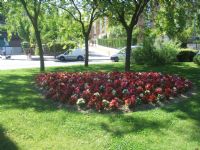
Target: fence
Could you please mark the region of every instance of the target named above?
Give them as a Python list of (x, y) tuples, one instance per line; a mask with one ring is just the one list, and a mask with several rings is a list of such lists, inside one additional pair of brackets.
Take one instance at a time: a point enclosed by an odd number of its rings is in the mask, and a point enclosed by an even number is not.
[(20, 47), (0, 47), (0, 54), (4, 53), (2, 52), (5, 51), (6, 55), (18, 55), (23, 54), (22, 48)]

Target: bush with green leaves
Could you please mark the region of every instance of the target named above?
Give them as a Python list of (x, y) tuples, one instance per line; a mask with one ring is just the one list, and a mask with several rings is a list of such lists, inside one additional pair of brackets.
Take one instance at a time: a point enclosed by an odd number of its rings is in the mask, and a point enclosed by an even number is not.
[(180, 49), (177, 55), (177, 60), (180, 62), (192, 62), (195, 55), (197, 54), (198, 50), (190, 49), (186, 48), (188, 49)]
[(176, 59), (177, 51), (180, 45), (175, 42), (170, 40), (169, 41), (165, 41), (161, 39), (157, 39), (153, 37), (145, 37), (143, 43), (142, 47), (137, 49), (133, 51), (132, 58), (132, 62), (134, 62), (137, 64), (157, 65), (163, 65), (172, 63), (177, 60)]
[(176, 61), (177, 51), (179, 48), (179, 43), (178, 45), (176, 41), (168, 40), (170, 41), (164, 41), (160, 40), (160, 41), (155, 42), (155, 50), (157, 57), (154, 59), (157, 59), (156, 62), (157, 60), (156, 64), (168, 64), (172, 63)]
[(194, 63), (198, 64), (199, 66), (200, 64), (200, 54), (197, 54), (193, 59)]
[(137, 64), (147, 64), (152, 63), (152, 62), (154, 59), (155, 55), (154, 51), (154, 47), (152, 43), (154, 42), (154, 39), (149, 37), (148, 37), (144, 39), (142, 47), (139, 47), (135, 49), (134, 50), (132, 53), (132, 62), (135, 62)]
[(59, 54), (67, 51), (70, 49), (72, 49), (76, 47), (78, 45), (76, 43), (72, 41), (69, 41), (65, 43), (53, 43), (49, 44), (47, 49), (46, 49), (45, 53), (47, 53), (51, 55), (55, 54)]

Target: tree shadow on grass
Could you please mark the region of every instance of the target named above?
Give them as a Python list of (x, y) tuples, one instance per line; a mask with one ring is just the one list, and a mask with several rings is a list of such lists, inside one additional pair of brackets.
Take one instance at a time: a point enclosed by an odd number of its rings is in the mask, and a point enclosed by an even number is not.
[[(191, 128), (193, 128), (189, 134), (190, 134), (190, 140), (195, 141), (197, 141), (200, 145), (200, 127), (200, 94), (199, 92), (196, 96), (192, 96), (192, 97), (184, 101), (171, 105), (164, 107), (162, 107), (162, 111), (163, 110), (168, 113), (172, 113), (181, 121), (189, 120), (194, 122), (194, 126)], [(180, 128), (175, 132), (181, 132), (179, 133), (185, 132), (185, 129)]]
[(109, 122), (105, 123), (106, 122), (102, 122), (100, 125), (101, 128), (115, 137), (122, 137), (128, 134), (137, 134), (143, 132), (143, 130), (149, 130), (152, 132), (159, 132), (163, 134), (164, 134), (161, 129), (164, 128), (168, 128), (168, 125), (169, 127), (171, 121), (167, 119), (161, 121), (148, 119), (143, 117), (138, 117), (122, 115), (119, 115), (115, 116), (108, 116), (109, 118)]
[(177, 64), (166, 66), (162, 67), (162, 66), (155, 67), (143, 66), (133, 66), (133, 70), (135, 67), (135, 70), (140, 71), (156, 71), (169, 74), (177, 74), (180, 76), (182, 76), (192, 81), (195, 87), (196, 96), (195, 94), (186, 101), (183, 101), (176, 104), (171, 104), (170, 106), (164, 107), (162, 109), (169, 112), (181, 111), (181, 112), (185, 113), (185, 115), (193, 119), (200, 121), (200, 80), (200, 67), (192, 66), (186, 63), (182, 63), (181, 66), (178, 62)]
[[(35, 79), (35, 75), (38, 74), (38, 70), (34, 69), (30, 70), (29, 68), (24, 70), (15, 71), (15, 72), (11, 71), (6, 74), (0, 74), (0, 101), (1, 106), (8, 108), (13, 108), (22, 109), (33, 108), (36, 110), (41, 111), (50, 110), (48, 111), (58, 110), (51, 101), (45, 101), (41, 100), (44, 99), (41, 95), (40, 91), (37, 90), (34, 83)], [(141, 66), (136, 65), (132, 66), (133, 71), (137, 72), (138, 71), (156, 71), (173, 74), (175, 73), (185, 77), (193, 81), (197, 85), (197, 90), (200, 89), (200, 68), (191, 67), (186, 64), (176, 64), (172, 65), (163, 67), (161, 66), (157, 67)], [(76, 72), (85, 71), (123, 71), (123, 66), (120, 62), (115, 64), (101, 65), (91, 65), (87, 68), (83, 66), (75, 66), (52, 68), (48, 68), (47, 71), (55, 72), (58, 71)], [(184, 108), (183, 106), (178, 107), (179, 105), (177, 104), (177, 109), (188, 112), (188, 114), (193, 114), (187, 109), (191, 109), (188, 107)], [(200, 102), (198, 101), (199, 97), (195, 95), (193, 98), (197, 106), (199, 106)], [(198, 120), (200, 118), (194, 117)], [(186, 104), (187, 106), (190, 104)]]
[[(194, 95), (188, 98), (187, 100), (179, 102), (180, 103), (174, 103), (167, 106), (160, 108), (166, 112), (171, 113), (172, 113), (178, 118), (181, 120), (185, 120), (189, 119), (194, 120), (197, 128), (193, 130), (193, 133), (190, 133), (191, 137), (190, 138), (199, 142), (200, 136), (200, 128), (197, 127), (200, 127), (200, 67), (194, 66), (196, 65), (191, 65), (191, 63), (181, 63), (181, 66), (179, 63), (171, 65), (162, 67), (163, 66), (152, 67), (146, 66), (138, 67), (137, 65), (132, 67), (134, 68), (138, 71), (156, 71), (169, 74), (177, 74), (186, 78), (187, 78), (192, 81), (195, 87), (195, 89), (196, 95)], [(180, 132), (184, 132), (181, 130), (180, 128)]]
[[(25, 109), (32, 108), (36, 110), (37, 111), (53, 111), (58, 110), (57, 106), (51, 101), (45, 101), (39, 90), (36, 88), (35, 81), (35, 76), (39, 73), (37, 69), (24, 69), (19, 71), (14, 70), (7, 73), (0, 74), (0, 105), (5, 109), (13, 109), (11, 108), (20, 109)], [(47, 68), (47, 72), (60, 72), (58, 71), (65, 72), (70, 72), (91, 71), (119, 71), (123, 69), (122, 65), (118, 65), (114, 64), (116, 65), (90, 65), (89, 67), (79, 66), (59, 67)], [(74, 111), (72, 110), (74, 109), (70, 110), (68, 111)]]
[[(34, 70), (26, 70), (25, 74), (9, 72), (8, 74), (1, 74), (0, 79), (0, 104), (1, 108), (8, 109), (27, 109), (32, 108), (38, 112), (49, 111), (54, 111), (58, 110), (57, 106), (51, 101), (44, 101), (40, 93), (36, 88), (34, 82), (34, 76), (39, 72), (33, 69)], [(132, 71), (138, 72), (139, 71), (156, 71), (164, 73), (175, 74), (185, 77), (189, 79), (194, 83), (197, 88), (197, 95), (191, 97), (189, 100), (180, 102), (176, 104), (172, 104), (166, 107), (160, 108), (164, 111), (171, 113), (175, 113), (176, 117), (182, 120), (188, 119), (192, 119), (196, 121), (196, 126), (200, 126), (200, 88), (200, 68), (187, 65), (188, 64), (176, 64), (174, 65), (166, 66), (164, 67), (160, 66), (156, 67), (144, 66), (140, 66), (136, 65), (132, 66)], [(114, 117), (109, 114), (105, 114), (109, 118), (109, 122), (103, 122), (98, 125), (104, 130), (114, 136), (122, 137), (127, 134), (132, 133), (137, 133), (147, 129), (154, 132), (160, 132), (163, 134), (161, 129), (167, 128), (171, 121), (167, 119), (162, 119), (162, 121), (156, 120), (152, 120), (145, 118), (129, 116), (122, 114), (118, 114)], [(123, 65), (119, 64), (112, 65), (91, 65), (90, 67), (86, 68), (82, 66), (58, 67), (59, 68), (48, 68), (47, 71), (55, 72), (58, 71), (76, 72), (85, 71), (123, 71)], [(194, 134), (200, 132), (200, 129), (194, 131), (191, 135), (191, 139), (200, 139), (200, 134)], [(58, 108), (74, 113), (78, 113), (73, 110), (69, 110), (65, 108)]]
[(90, 65), (88, 67), (84, 67), (83, 65), (78, 66), (74, 66), (58, 67), (49, 67), (47, 71), (54, 72), (60, 72), (58, 71), (64, 72), (62, 71), (71, 72), (85, 72), (89, 71), (91, 72), (104, 71), (108, 72), (109, 71), (124, 71), (124, 65), (120, 63), (116, 63), (112, 64), (106, 64)]
[(0, 149), (3, 150), (18, 150), (18, 148), (16, 144), (5, 135), (5, 131), (0, 124)]
[(8, 74), (0, 76), (1, 83), (0, 89), (0, 102), (1, 108), (6, 109), (24, 109), (33, 108), (38, 111), (53, 110), (55, 110), (55, 108), (51, 102), (46, 102), (44, 101), (42, 96), (36, 88), (35, 85), (34, 81), (34, 77), (32, 74), (24, 76), (19, 75)]

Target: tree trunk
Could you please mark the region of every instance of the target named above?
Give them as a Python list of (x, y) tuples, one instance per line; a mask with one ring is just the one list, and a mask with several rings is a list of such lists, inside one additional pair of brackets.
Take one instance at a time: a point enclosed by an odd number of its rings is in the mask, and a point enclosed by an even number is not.
[(37, 43), (39, 49), (40, 61), (40, 71), (43, 72), (45, 71), (44, 59), (43, 52), (42, 44), (41, 40), (40, 31), (38, 29), (37, 25), (34, 26), (35, 34), (35, 35)]
[(88, 42), (89, 36), (87, 35), (85, 35), (85, 67), (88, 67), (88, 63), (89, 51), (89, 47)]
[(54, 41), (53, 43), (53, 47), (54, 55), (54, 59), (56, 59), (56, 54), (57, 56), (56, 51), (56, 47)]
[(127, 35), (126, 51), (125, 66), (125, 71), (130, 71), (130, 61), (131, 53), (132, 39), (132, 33), (133, 29), (126, 29)]

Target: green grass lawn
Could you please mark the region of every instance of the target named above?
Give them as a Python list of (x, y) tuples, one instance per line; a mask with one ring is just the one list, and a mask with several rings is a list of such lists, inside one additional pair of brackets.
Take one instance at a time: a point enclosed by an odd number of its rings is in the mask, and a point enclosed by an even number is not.
[[(7, 71), (0, 71), (0, 149), (6, 150), (7, 149), (53, 149), (58, 150), (62, 149), (73, 150), (81, 149), (86, 150), (90, 149), (95, 150), (99, 149), (103, 150), (107, 149), (118, 150), (134, 149), (141, 150), (163, 150), (167, 149), (172, 150), (190, 150), (200, 149), (200, 67), (192, 63), (184, 63), (163, 67), (132, 66), (132, 71), (158, 71), (166, 73), (174, 73), (188, 78), (196, 84), (197, 90), (197, 94), (185, 101), (169, 105), (163, 108), (151, 110), (134, 112), (125, 114), (117, 114), (113, 113), (109, 114), (94, 113), (84, 114), (63, 108), (58, 107), (50, 101), (45, 101), (42, 96), (35, 87), (34, 82), (34, 75), (38, 73), (38, 69), (15, 70)], [(72, 72), (83, 71), (123, 71), (123, 65), (119, 63), (104, 65), (91, 65), (88, 69), (81, 66), (64, 67), (54, 68), (48, 68), (48, 71), (68, 71)]]

